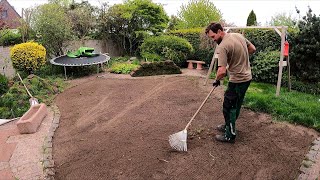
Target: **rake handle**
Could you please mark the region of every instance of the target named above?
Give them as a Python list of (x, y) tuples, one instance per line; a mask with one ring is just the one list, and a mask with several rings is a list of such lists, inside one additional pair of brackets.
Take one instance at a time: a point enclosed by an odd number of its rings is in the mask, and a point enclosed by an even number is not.
[(17, 74), (19, 78), (26, 90), (28, 94), (32, 99), (33, 97), (27, 88), (22, 79), (20, 75), (19, 74), (18, 72)]
[(188, 128), (191, 124), (191, 123), (199, 112), (207, 100), (211, 94), (215, 89), (217, 87), (213, 87), (212, 89), (207, 96), (198, 109), (191, 119), (186, 126), (184, 130), (187, 130)]

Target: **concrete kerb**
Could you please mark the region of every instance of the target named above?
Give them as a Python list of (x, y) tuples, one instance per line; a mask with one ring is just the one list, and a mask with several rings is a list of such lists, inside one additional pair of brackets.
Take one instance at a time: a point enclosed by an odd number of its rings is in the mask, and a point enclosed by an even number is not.
[(44, 141), (43, 148), (44, 149), (43, 156), (43, 160), (42, 165), (43, 163), (44, 178), (47, 180), (53, 180), (54, 178), (55, 173), (54, 166), (54, 161), (52, 155), (52, 148), (53, 146), (52, 141), (54, 133), (59, 126), (60, 116), (60, 112), (58, 108), (54, 103), (51, 107), (51, 110), (52, 108), (54, 114), (52, 123), (47, 136)]
[(300, 173), (297, 179), (300, 180), (313, 180), (320, 179), (320, 137), (319, 137), (313, 141), (312, 146), (311, 146), (309, 151), (307, 155), (306, 153), (305, 159), (303, 160), (299, 169), (300, 171)]

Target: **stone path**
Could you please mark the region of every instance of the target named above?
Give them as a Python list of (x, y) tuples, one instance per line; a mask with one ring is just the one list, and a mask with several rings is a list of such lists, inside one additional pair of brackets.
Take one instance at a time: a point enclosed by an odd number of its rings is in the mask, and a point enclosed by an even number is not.
[(45, 179), (43, 168), (43, 164), (44, 150), (43, 145), (51, 127), (54, 115), (52, 109), (49, 108), (49, 112), (45, 119), (42, 122), (37, 132), (32, 134), (19, 134), (16, 124), (17, 120), (11, 122), (4, 125), (0, 126), (0, 180), (6, 180), (17, 179), (22, 180), (41, 179)]

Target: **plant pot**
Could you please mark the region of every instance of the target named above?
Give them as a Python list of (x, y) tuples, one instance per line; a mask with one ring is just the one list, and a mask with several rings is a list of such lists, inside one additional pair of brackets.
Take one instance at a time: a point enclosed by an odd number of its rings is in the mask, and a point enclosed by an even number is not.
[(40, 104), (32, 105), (26, 113), (20, 118), (16, 124), (21, 135), (22, 134), (26, 134), (35, 133), (40, 125), (42, 121), (46, 116), (48, 113), (46, 105), (43, 103)]

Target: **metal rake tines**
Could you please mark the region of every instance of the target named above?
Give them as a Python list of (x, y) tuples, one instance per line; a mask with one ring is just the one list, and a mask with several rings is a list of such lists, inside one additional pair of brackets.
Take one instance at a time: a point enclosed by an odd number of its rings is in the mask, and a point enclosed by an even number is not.
[(172, 148), (178, 151), (187, 151), (187, 133), (184, 129), (184, 131), (181, 131), (177, 133), (173, 134), (169, 136), (169, 143)]

